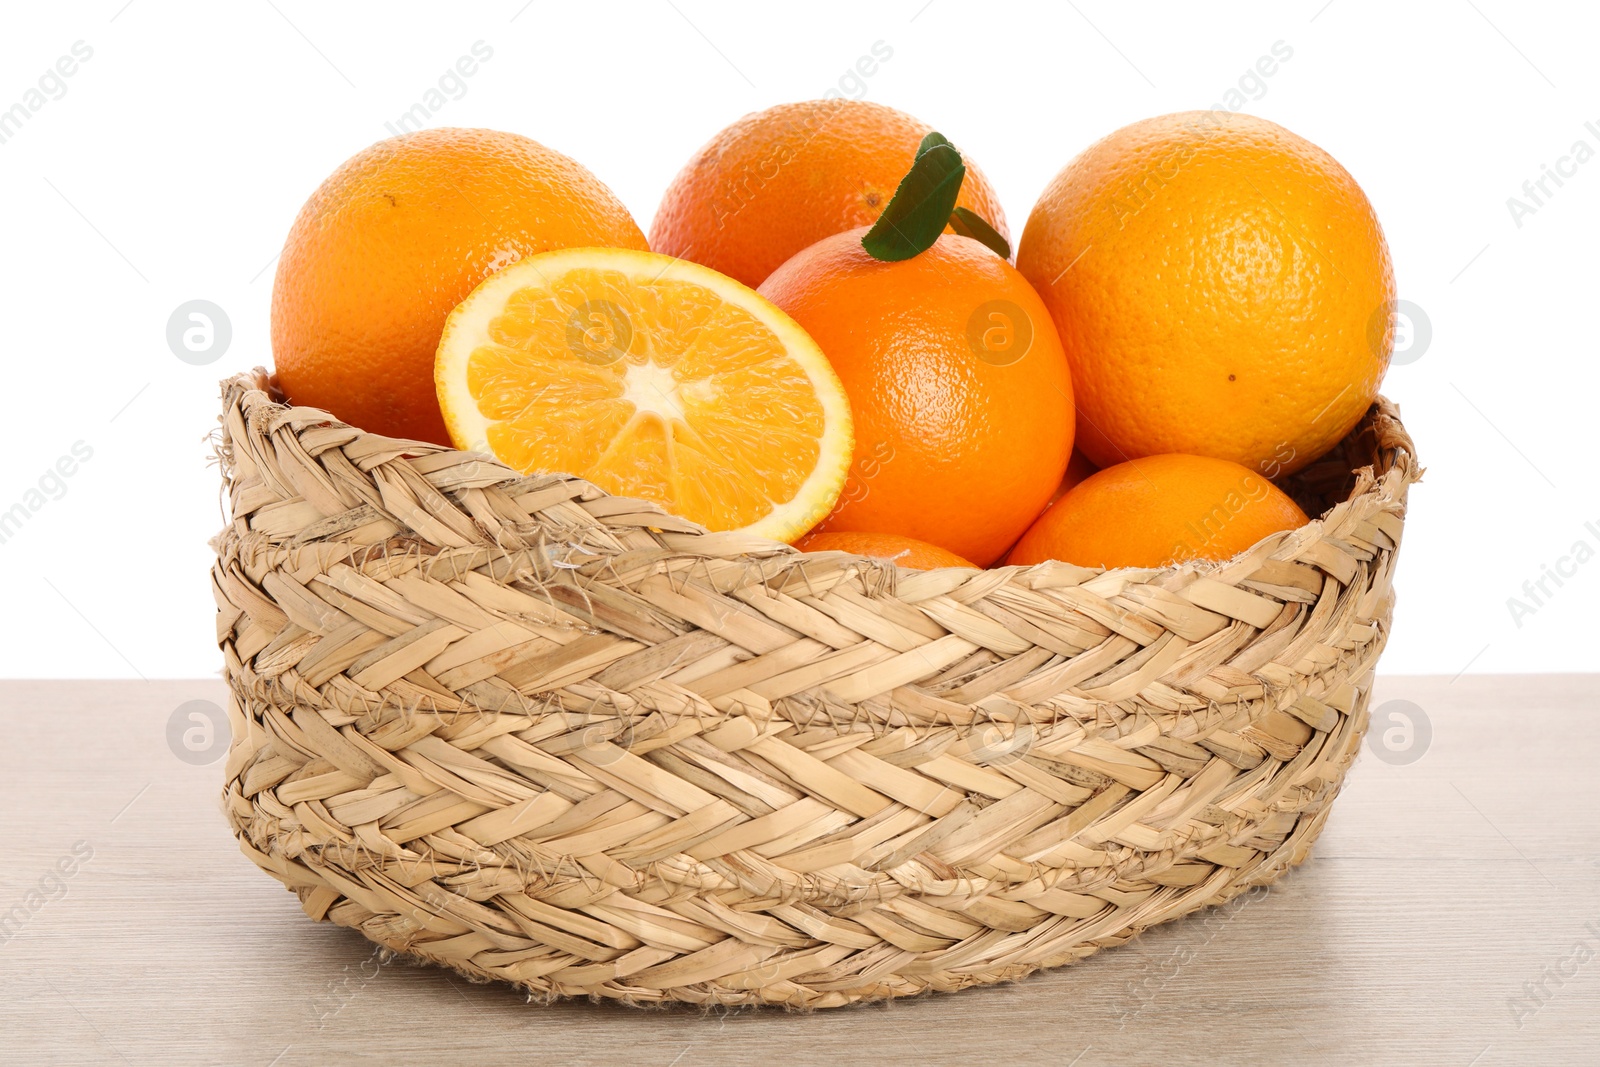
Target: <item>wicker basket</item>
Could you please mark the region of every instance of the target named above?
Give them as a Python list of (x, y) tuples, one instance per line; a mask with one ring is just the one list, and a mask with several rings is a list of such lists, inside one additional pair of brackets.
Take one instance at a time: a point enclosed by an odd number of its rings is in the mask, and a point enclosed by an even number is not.
[(219, 449), (232, 521), (214, 541), (217, 631), (232, 695), (225, 806), (244, 853), (293, 891), (310, 917), (349, 926), (388, 948), (546, 997), (593, 995), (632, 1003), (773, 1004), (812, 1008), (1004, 981), (1068, 962), (1279, 876), (1307, 855), (1364, 735), (1370, 681), (1392, 617), (1391, 581), (1408, 488), (1420, 472), (1394, 406), (1381, 399), (1337, 450), (1285, 485), (1317, 520), (1225, 563), (1103, 572), (1063, 564), (916, 573), (841, 553), (803, 555), (770, 541), (711, 532), (568, 476), (525, 477), (480, 455), (365, 433), (315, 409), (282, 406), (262, 371), (226, 382)]

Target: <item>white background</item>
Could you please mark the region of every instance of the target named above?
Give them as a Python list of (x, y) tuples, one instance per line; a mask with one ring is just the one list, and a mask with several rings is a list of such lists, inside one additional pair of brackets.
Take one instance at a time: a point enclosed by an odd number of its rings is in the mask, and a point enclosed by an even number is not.
[[(5, 407), (0, 420), (0, 512), (15, 504), (80, 440), (93, 455), (0, 551), (4, 588), (0, 676), (197, 677), (217, 672), (206, 540), (222, 523), (208, 443), (221, 377), (269, 361), (268, 316), (275, 255), (301, 203), (334, 166), (378, 138), (480, 39), (494, 52), (432, 124), (512, 129), (574, 156), (612, 186), (646, 231), (664, 186), (696, 148), (734, 118), (774, 103), (824, 94), (879, 40), (894, 52), (871, 78), (843, 88), (929, 121), (976, 159), (999, 189), (1015, 236), (1047, 180), (1090, 141), (1141, 116), (1216, 105), (1278, 40), (1294, 51), (1244, 107), (1316, 141), (1349, 167), (1373, 200), (1394, 252), (1400, 296), (1426, 311), (1432, 343), (1392, 369), (1383, 391), (1400, 403), (1429, 473), (1412, 495), (1394, 637), (1382, 665), (1389, 674), (1594, 670), (1600, 627), (1600, 558), (1583, 564), (1533, 612), (1515, 620), (1506, 602), (1581, 541), (1600, 550), (1600, 480), (1595, 475), (1598, 158), (1585, 164), (1518, 226), (1506, 202), (1581, 139), (1600, 151), (1600, 78), (1592, 54), (1600, 19), (1572, 5), (1535, 6), (1498, 0), (1403, 5), (1342, 0), (1230, 6), (1226, 14), (1178, 4), (853, 2), (786, 7), (679, 0), (605, 6), (517, 0), (464, 8), (253, 0), (225, 5), (111, 1), (10, 7), (0, 46), (0, 111), (17, 102), (79, 40), (94, 53), (0, 150)], [(232, 320), (232, 346), (210, 366), (181, 363), (165, 343), (168, 315), (196, 297), (218, 303)]]

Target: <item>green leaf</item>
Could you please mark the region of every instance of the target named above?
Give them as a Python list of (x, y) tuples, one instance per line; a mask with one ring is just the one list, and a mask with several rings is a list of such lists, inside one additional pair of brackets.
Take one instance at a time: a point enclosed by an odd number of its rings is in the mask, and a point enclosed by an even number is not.
[(930, 149), (942, 145), (947, 145), (954, 147), (949, 140), (936, 131), (932, 131), (921, 140), (915, 156), (919, 157)]
[(950, 225), (956, 233), (979, 241), (1002, 258), (1009, 260), (1010, 250), (1008, 242), (980, 215), (964, 207), (955, 207), (949, 220)]
[(928, 134), (910, 170), (900, 182), (887, 207), (862, 239), (863, 248), (875, 258), (884, 261), (899, 261), (909, 259), (931, 247), (950, 220), (965, 174), (965, 167), (957, 150), (947, 142), (928, 144), (938, 134)]

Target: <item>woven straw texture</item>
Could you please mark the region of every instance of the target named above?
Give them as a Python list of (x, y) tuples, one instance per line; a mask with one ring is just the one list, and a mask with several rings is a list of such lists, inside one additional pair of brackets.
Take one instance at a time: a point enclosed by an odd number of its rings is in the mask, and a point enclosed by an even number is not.
[(1336, 451), (1285, 485), (1319, 522), (1270, 538), (1229, 563), (1104, 572), (1063, 564), (914, 573), (841, 553), (805, 555), (769, 541), (714, 533), (566, 475), (527, 477), (476, 454), (367, 434), (315, 409), (282, 406), (261, 371), (226, 382), (219, 444), (230, 522), (214, 541), (217, 633), (231, 690), (225, 808), (245, 854), (295, 893), (309, 916), (351, 927), (384, 946), (479, 978), (512, 981), (539, 999), (589, 994), (633, 1003), (776, 1004), (806, 1009), (1004, 981), (1068, 962), (1277, 877), (1305, 857), (1360, 746), (1372, 673), (1392, 619), (1391, 581), (1409, 486), (1421, 473), (1394, 407), (1381, 399)]

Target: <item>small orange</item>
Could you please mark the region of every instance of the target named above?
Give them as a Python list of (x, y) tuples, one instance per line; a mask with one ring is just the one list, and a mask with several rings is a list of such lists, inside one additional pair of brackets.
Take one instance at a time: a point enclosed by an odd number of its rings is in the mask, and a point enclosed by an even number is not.
[(1227, 460), (1169, 453), (1133, 460), (1101, 470), (1077, 485), (1041, 516), (1010, 553), (1008, 563), (1025, 565), (1053, 559), (1090, 567), (1158, 567), (1190, 559), (1227, 560), (1272, 533), (1297, 528), (1309, 521), (1301, 508), (1262, 475)]
[(917, 538), (986, 566), (1004, 551), (1048, 503), (1067, 465), (1073, 438), (1072, 383), (1058, 338), (1040, 298), (1015, 269), (975, 239), (945, 234), (925, 251), (907, 260), (882, 263), (863, 250), (861, 228), (824, 239), (795, 256), (764, 282), (759, 292), (792, 316), (817, 341), (845, 385), (856, 427), (854, 462), (839, 503), (818, 530), (888, 533)]
[[(696, 153), (668, 187), (651, 226), (651, 249), (704, 264), (755, 288), (791, 256), (823, 238), (876, 221), (914, 160), (920, 141), (933, 128), (906, 114), (876, 103), (836, 98), (783, 104), (746, 116), (723, 130)], [(969, 158), (958, 203), (984, 217), (1001, 235), (1009, 235), (997, 195)]]
[(1372, 206), (1351, 175), (1325, 151), (1284, 128), (1252, 116), (1216, 111), (1168, 115), (1131, 124), (1089, 147), (1051, 181), (1030, 214), (1016, 262), (1049, 306), (1071, 363), (1079, 415), (1079, 447), (1098, 465), (1167, 452), (1213, 455), (1275, 476), (1303, 468), (1338, 442), (1370, 406), (1390, 359), (1395, 291), (1389, 251)]
[(974, 564), (959, 555), (923, 541), (901, 535), (860, 532), (820, 532), (811, 534), (796, 542), (795, 547), (805, 552), (840, 551), (886, 560), (911, 569), (928, 570), (949, 567), (976, 568)]
[(292, 402), (322, 408), (360, 428), (384, 435), (450, 444), (434, 393), (434, 356), (447, 315), (486, 277), (522, 257), (558, 248), (599, 245), (645, 249), (643, 233), (611, 191), (580, 164), (525, 137), (496, 131), (446, 128), (421, 131), (378, 142), (341, 165), (307, 201), (290, 231), (278, 265), (272, 304), (272, 345), (278, 381)]

